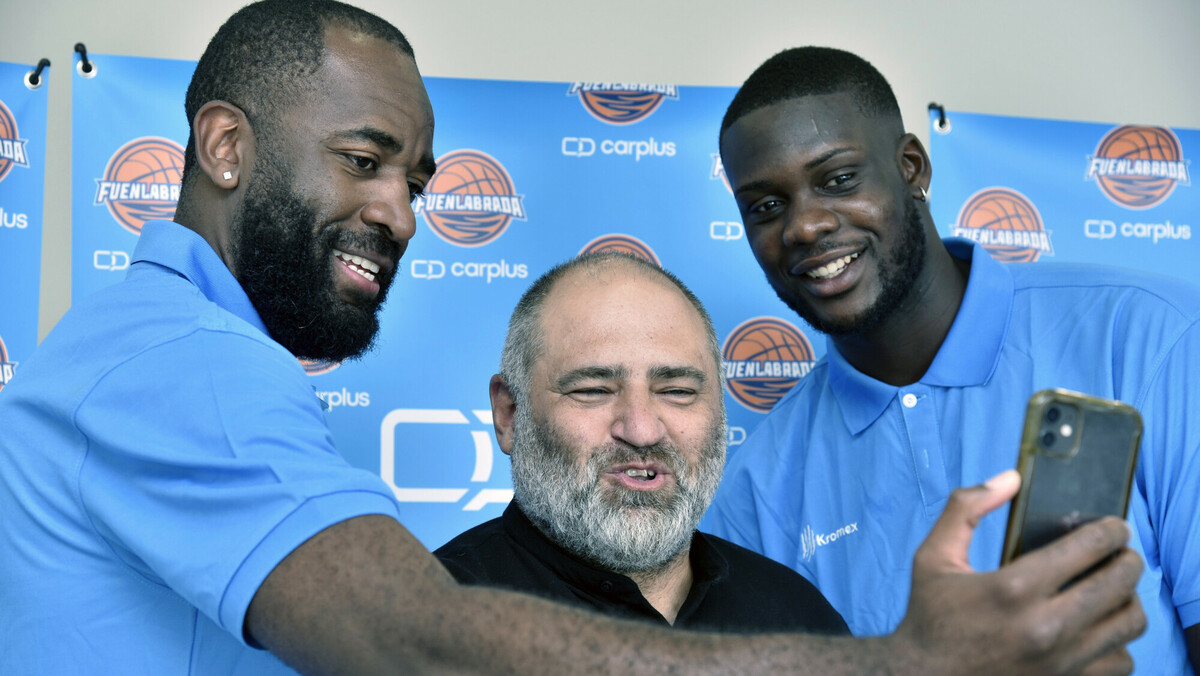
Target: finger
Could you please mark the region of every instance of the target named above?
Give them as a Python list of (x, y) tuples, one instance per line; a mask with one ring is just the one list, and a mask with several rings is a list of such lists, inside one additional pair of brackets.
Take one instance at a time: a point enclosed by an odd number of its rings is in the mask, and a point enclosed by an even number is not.
[(1097, 623), (1076, 641), (1081, 659), (1080, 666), (1090, 663), (1087, 669), (1092, 669), (1098, 662), (1123, 662), (1118, 657), (1126, 653), (1126, 645), (1146, 631), (1146, 614), (1142, 610), (1140, 600), (1135, 597), (1115, 612)]
[(1106, 517), (1082, 526), (1071, 533), (1017, 559), (1008, 568), (1014, 576), (1025, 577), (1036, 582), (1031, 589), (1042, 594), (1051, 595), (1076, 577), (1088, 571), (1123, 548), (1130, 538), (1130, 530), (1126, 523), (1114, 517)]
[(967, 556), (974, 529), (984, 515), (1012, 499), (1020, 485), (1020, 476), (1015, 470), (1008, 470), (978, 485), (953, 491), (942, 514), (919, 549), (917, 559), (925, 565), (938, 570), (970, 570)]
[[(1143, 569), (1142, 559), (1132, 549), (1125, 549), (1116, 556), (1069, 588), (1059, 593), (1051, 602), (1052, 611), (1070, 619), (1084, 632), (1091, 631), (1092, 626), (1102, 626), (1113, 617), (1120, 617), (1122, 613), (1132, 613), (1126, 618), (1134, 623), (1127, 628), (1135, 631), (1139, 615), (1144, 625), (1145, 618), (1136, 594), (1136, 586)], [(1137, 631), (1133, 636), (1125, 636), (1126, 641), (1141, 633)]]
[(1096, 660), (1079, 672), (1080, 676), (1127, 676), (1133, 672), (1134, 664), (1132, 657), (1127, 650), (1122, 649)]

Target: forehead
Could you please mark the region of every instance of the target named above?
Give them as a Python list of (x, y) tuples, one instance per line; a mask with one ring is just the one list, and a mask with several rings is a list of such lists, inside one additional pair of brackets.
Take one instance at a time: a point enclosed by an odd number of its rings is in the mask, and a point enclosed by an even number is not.
[(900, 138), (894, 123), (886, 118), (866, 117), (849, 91), (789, 99), (754, 110), (737, 120), (721, 137), (721, 151), (726, 170), (738, 173), (775, 159), (798, 157), (817, 157), (834, 148), (848, 148), (891, 153), (893, 137)]
[(540, 314), (544, 348), (535, 368), (551, 372), (560, 372), (587, 365), (623, 366), (631, 373), (641, 373), (653, 366), (689, 366), (714, 374), (717, 366), (713, 361), (704, 321), (694, 307), (672, 283), (654, 274), (616, 263), (597, 271), (581, 268), (572, 271), (557, 282), (544, 303)]
[(334, 26), (327, 29), (325, 37), (326, 48), (323, 63), (315, 74), (316, 84), (298, 105), (287, 116), (293, 120), (315, 126), (332, 128), (373, 126), (392, 133), (401, 130), (433, 132), (433, 112), (421, 76), (412, 58), (387, 41), (342, 27)]

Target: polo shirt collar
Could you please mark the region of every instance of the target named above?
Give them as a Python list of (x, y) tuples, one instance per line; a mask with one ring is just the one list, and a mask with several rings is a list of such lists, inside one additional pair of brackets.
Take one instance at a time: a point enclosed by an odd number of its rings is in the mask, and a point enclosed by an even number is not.
[(239, 283), (225, 264), (204, 238), (191, 229), (170, 221), (150, 221), (144, 225), (133, 255), (133, 263), (144, 262), (154, 264), (170, 270), (190, 281), (212, 302), (270, 336), (252, 303)]
[[(563, 581), (596, 597), (605, 599), (611, 603), (636, 607), (644, 611), (658, 613), (641, 593), (636, 583), (627, 576), (602, 570), (586, 563), (549, 540), (529, 519), (514, 500), (506, 508), (501, 518), (510, 537), (525, 547)], [(684, 626), (689, 616), (700, 604), (710, 586), (725, 579), (728, 574), (728, 562), (708, 541), (705, 535), (697, 531), (693, 536), (690, 554), (693, 577), (692, 587), (676, 618), (675, 626)]]
[[(972, 263), (963, 300), (950, 330), (929, 369), (920, 380), (919, 384), (936, 387), (967, 387), (985, 384), (995, 372), (1008, 329), (1012, 309), (1014, 284), (1010, 271), (992, 257), (978, 244), (965, 239), (950, 238), (943, 240), (951, 255)], [(831, 339), (827, 337), (827, 355), (830, 387), (841, 410), (845, 424), (851, 433), (858, 434), (875, 421), (889, 405), (901, 388), (881, 382), (858, 371), (839, 353)]]

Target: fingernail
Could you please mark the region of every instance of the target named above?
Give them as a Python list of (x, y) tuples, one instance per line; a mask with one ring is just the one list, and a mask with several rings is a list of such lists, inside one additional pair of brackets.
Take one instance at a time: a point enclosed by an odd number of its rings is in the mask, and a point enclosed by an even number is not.
[(1009, 469), (984, 481), (982, 485), (986, 488), (990, 490), (998, 489), (1005, 484), (1012, 482), (1014, 479), (1019, 481), (1019, 475), (1016, 470)]

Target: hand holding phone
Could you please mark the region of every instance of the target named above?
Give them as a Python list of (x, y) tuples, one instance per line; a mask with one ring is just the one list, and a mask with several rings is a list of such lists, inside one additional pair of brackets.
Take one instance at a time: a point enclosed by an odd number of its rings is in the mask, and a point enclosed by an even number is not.
[(1136, 409), (1120, 402), (1102, 399), (1060, 389), (1035, 392), (1028, 404), (1018, 463), (1022, 484), (1011, 506), (1001, 565), (1007, 564), (1022, 554), (1042, 546), (1085, 523), (1107, 515), (1125, 518), (1142, 429), (1141, 418)]

